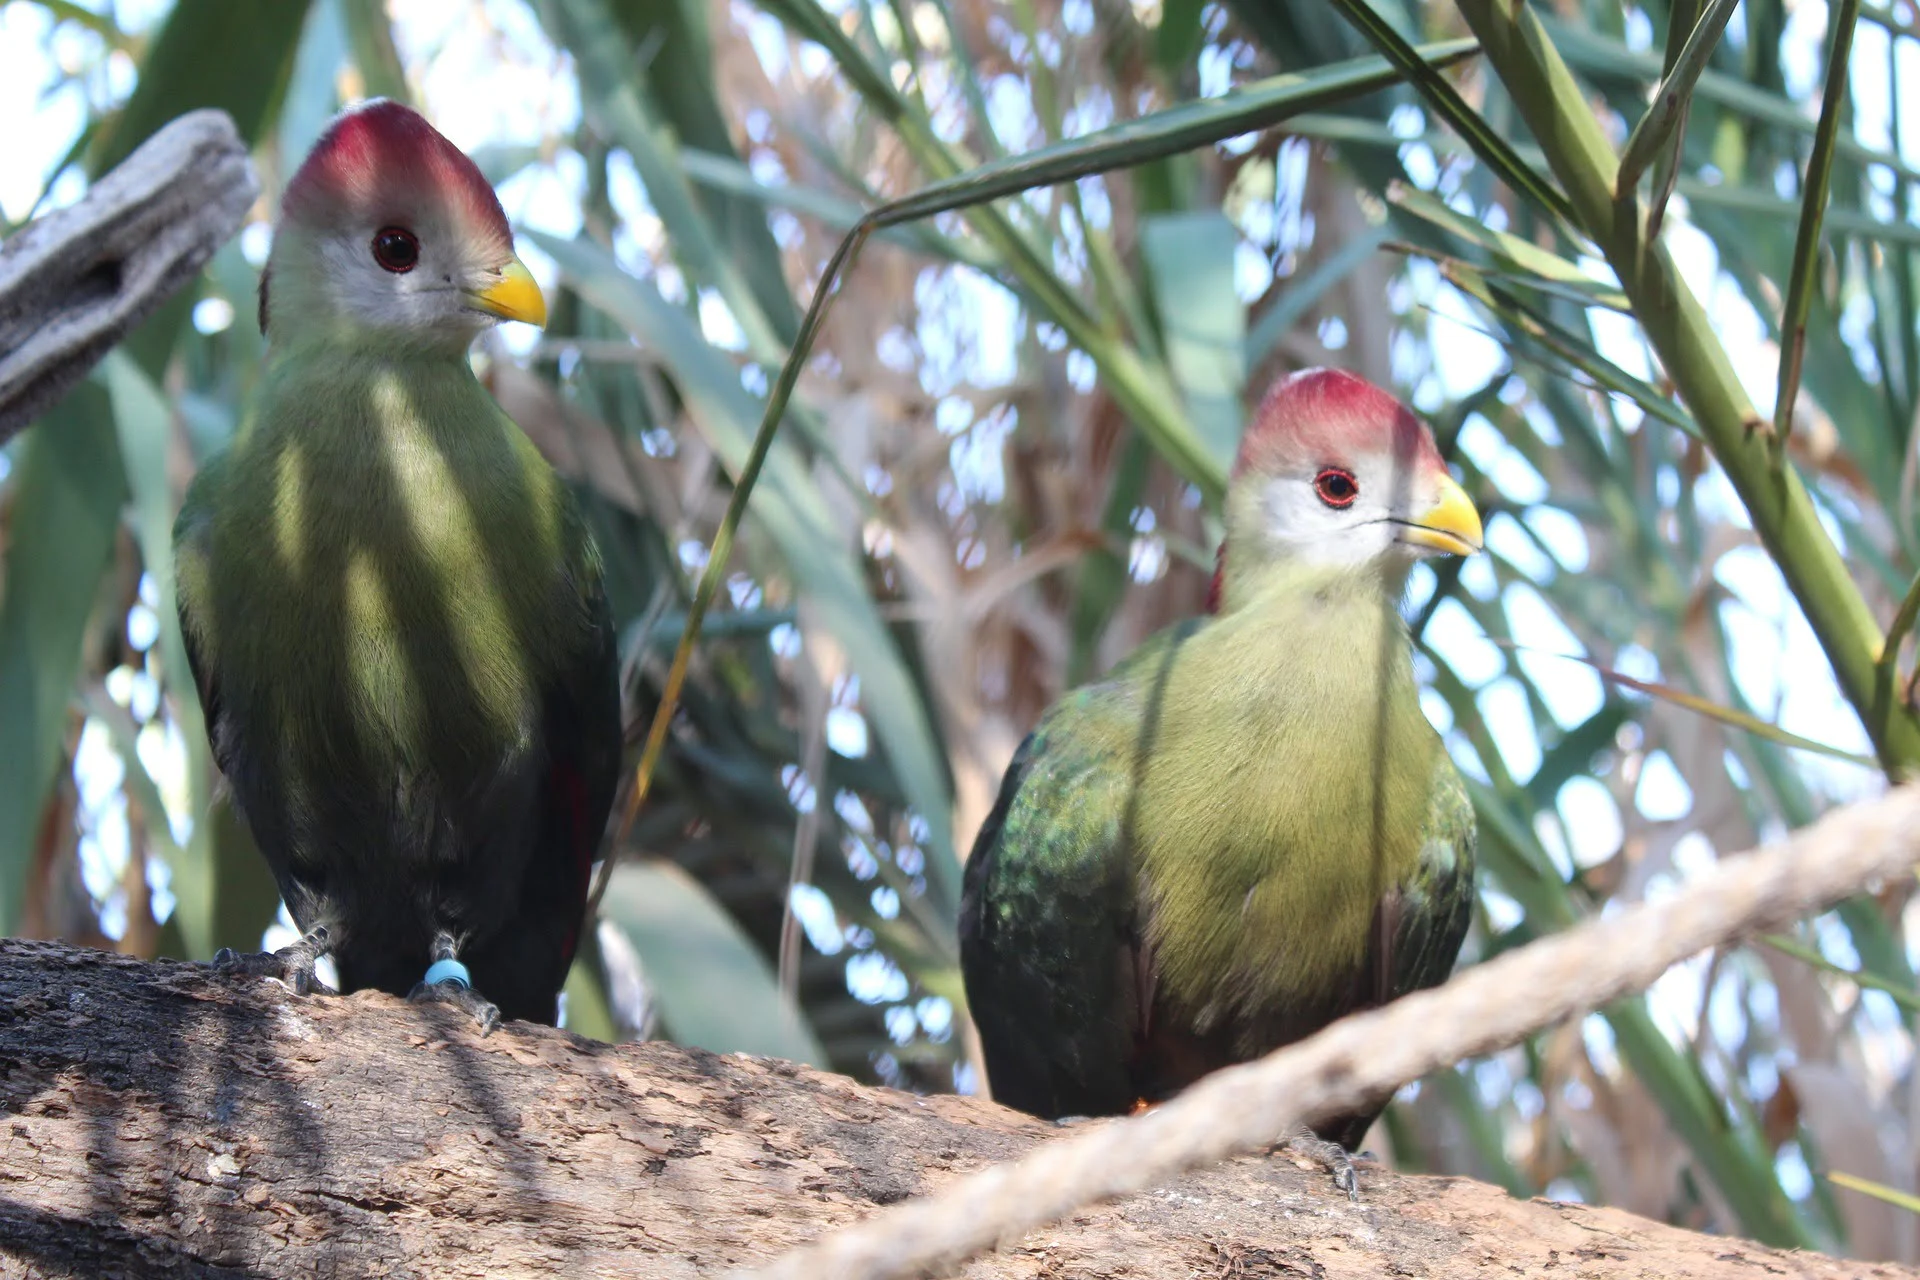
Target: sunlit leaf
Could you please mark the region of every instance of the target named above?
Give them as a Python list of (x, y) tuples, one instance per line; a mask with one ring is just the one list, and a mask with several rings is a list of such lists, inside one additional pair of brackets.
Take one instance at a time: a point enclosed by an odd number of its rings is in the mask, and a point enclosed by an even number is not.
[(1488, 227), (1484, 222), (1464, 216), (1430, 194), (1401, 183), (1387, 193), (1392, 205), (1442, 228), (1462, 240), (1486, 251), (1498, 265), (1510, 272), (1577, 290), (1591, 302), (1617, 310), (1626, 310), (1630, 304), (1616, 286), (1601, 281), (1575, 263), (1518, 236)]
[(1222, 472), (1228, 469), (1239, 444), (1246, 372), (1244, 362), (1245, 311), (1234, 286), (1236, 228), (1218, 211), (1157, 215), (1142, 225), (1142, 250), (1153, 289), (1167, 361), (1196, 428)]
[(4, 564), (5, 595), (0, 598), (0, 758), (8, 762), (0, 771), (0, 936), (16, 932), (29, 889), (27, 876), (48, 793), (64, 754), (72, 694), (80, 669), (84, 632), (92, 615), (118, 527), (126, 486), (107, 397), (95, 382), (82, 382), (22, 436)]
[(1829, 1171), (1826, 1176), (1834, 1184), (1869, 1195), (1913, 1213), (1920, 1214), (1920, 1197), (1855, 1175), (1837, 1171)]

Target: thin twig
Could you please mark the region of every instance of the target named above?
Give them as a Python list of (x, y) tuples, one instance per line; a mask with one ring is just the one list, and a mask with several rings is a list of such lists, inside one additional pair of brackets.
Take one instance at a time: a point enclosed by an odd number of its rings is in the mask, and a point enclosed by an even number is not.
[(1891, 666), (1897, 662), (1898, 653), (1906, 638), (1912, 631), (1920, 614), (1920, 577), (1916, 577), (1905, 594), (1889, 627), (1883, 642), (1879, 660), (1882, 665)]
[[(1648, 242), (1657, 241), (1667, 208), (1681, 172), (1686, 132), (1689, 123), (1692, 94), (1688, 92), (1680, 102), (1678, 118), (1673, 125), (1672, 143), (1661, 150), (1655, 162), (1650, 194), (1651, 198), (1645, 221), (1644, 239)], [(1700, 10), (1699, 0), (1675, 0), (1669, 9), (1669, 34), (1662, 74), (1663, 83), (1672, 76), (1685, 52), (1681, 37), (1696, 32)], [(1636, 182), (1621, 185), (1616, 179), (1616, 202), (1626, 200), (1629, 211), (1635, 195)]]
[(1828, 960), (1814, 948), (1803, 944), (1789, 936), (1777, 934), (1761, 935), (1758, 941), (1782, 954), (1799, 960), (1818, 970), (1840, 976), (1864, 988), (1880, 991), (1909, 1012), (1920, 1013), (1920, 994), (1913, 989), (1866, 971), (1847, 969)]
[(800, 729), (803, 741), (801, 768), (806, 782), (813, 790), (813, 803), (800, 813), (796, 824), (788, 887), (784, 900), (778, 954), (778, 981), (782, 996), (798, 1009), (801, 922), (794, 905), (794, 889), (810, 884), (828, 788), (825, 777), (826, 722), (831, 705), (826, 673), (817, 658), (816, 645), (809, 645), (798, 667), (797, 679), (800, 686)]
[(1475, 155), (1513, 191), (1531, 200), (1570, 243), (1580, 243), (1579, 222), (1566, 196), (1554, 186), (1552, 180), (1527, 163), (1508, 140), (1465, 101), (1452, 84), (1439, 75), (1436, 67), (1424, 58), (1368, 0), (1336, 0), (1332, 8), (1385, 57), (1426, 98), (1429, 105), (1470, 147)]
[(783, 409), (792, 394), (805, 359), (838, 292), (841, 273), (877, 226), (878, 210), (844, 238), (829, 263), (806, 314), (792, 354), (782, 368), (769, 400), (768, 412), (732, 490), (689, 609), (683, 629), (611, 848), (621, 848), (645, 801), (674, 714), (677, 709), (701, 623), (724, 578), (734, 539), (753, 487), (768, 456)]
[(1920, 615), (1920, 576), (1916, 576), (1904, 596), (1888, 628), (1875, 662), (1874, 677), (1873, 713), (1877, 724), (1882, 725), (1896, 712), (1895, 686), (1897, 682), (1899, 657), (1906, 638), (1911, 634)]
[(1907, 786), (1879, 800), (1830, 814), (1782, 847), (1727, 859), (1678, 894), (1522, 947), (1463, 973), (1445, 985), (1341, 1021), (1312, 1037), (1258, 1061), (1218, 1072), (1154, 1111), (1045, 1144), (1025, 1158), (968, 1176), (937, 1196), (889, 1209), (751, 1273), (753, 1280), (887, 1280), (939, 1271), (1097, 1201), (1146, 1189), (1178, 1173), (1263, 1147), (1304, 1121), (1365, 1108), (1434, 1070), (1509, 1046), (1540, 1029), (1646, 988), (1672, 965), (1703, 951), (1823, 908), (1882, 879), (1905, 873), (1920, 856), (1920, 788)]
[(1861, 0), (1841, 0), (1837, 9), (1821, 113), (1803, 185), (1803, 199), (1780, 334), (1781, 346), (1774, 420), (1774, 466), (1783, 466), (1805, 351), (1805, 326), (1814, 292), (1822, 225), (1828, 201), (1832, 168), (1843, 110), (1848, 97), (1850, 52)]

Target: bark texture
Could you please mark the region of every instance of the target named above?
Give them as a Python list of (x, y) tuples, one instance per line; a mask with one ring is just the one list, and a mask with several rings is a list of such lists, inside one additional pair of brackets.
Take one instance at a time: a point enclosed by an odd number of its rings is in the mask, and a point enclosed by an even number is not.
[(28, 423), (92, 368), (126, 333), (188, 282), (240, 226), (259, 189), (244, 144), (226, 113), (209, 109), (187, 113), (166, 125), (99, 181), (77, 203), (31, 222), (0, 245), (0, 444)]
[[(275, 982), (215, 978), (204, 968), (34, 942), (0, 941), (0, 1276), (707, 1276), (768, 1260), (788, 1247), (1050, 1138), (1052, 1127), (975, 1099), (901, 1095), (789, 1064), (655, 1044), (611, 1046), (516, 1023), (482, 1040), (459, 1013), (375, 994), (294, 998)], [(1325, 1175), (1276, 1159), (1240, 1159), (1113, 1204), (1095, 1206), (967, 1265), (967, 1278), (1377, 1277), (1868, 1277), (1909, 1280), (1920, 1273), (1703, 1237), (1608, 1209), (1521, 1200), (1468, 1180), (1367, 1173), (1363, 1205), (1337, 1196)]]

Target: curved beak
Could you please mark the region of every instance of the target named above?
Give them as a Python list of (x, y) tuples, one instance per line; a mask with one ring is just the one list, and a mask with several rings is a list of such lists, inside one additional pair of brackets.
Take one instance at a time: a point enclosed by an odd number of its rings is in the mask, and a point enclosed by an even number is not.
[(547, 310), (541, 291), (527, 267), (516, 256), (498, 273), (498, 277), (479, 288), (469, 289), (467, 293), (469, 304), (478, 310), (505, 320), (522, 321), (544, 328), (547, 318)]
[(1442, 475), (1436, 502), (1414, 519), (1400, 524), (1398, 541), (1446, 554), (1469, 555), (1483, 549), (1483, 528), (1480, 516), (1467, 494), (1450, 476)]

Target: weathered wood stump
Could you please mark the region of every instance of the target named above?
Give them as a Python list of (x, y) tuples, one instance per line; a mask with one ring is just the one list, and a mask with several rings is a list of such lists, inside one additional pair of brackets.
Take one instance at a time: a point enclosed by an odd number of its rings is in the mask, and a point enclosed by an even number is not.
[(226, 113), (209, 109), (190, 112), (167, 124), (100, 180), (75, 204), (32, 221), (0, 244), (0, 444), (7, 440), (82, 378), (122, 337), (192, 279), (241, 226), (259, 188), (243, 141)]

